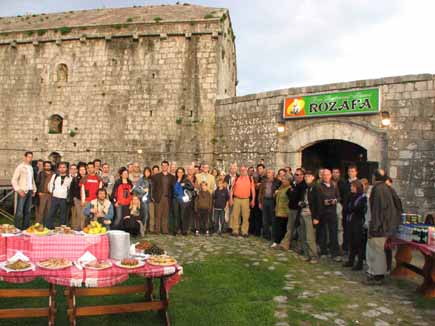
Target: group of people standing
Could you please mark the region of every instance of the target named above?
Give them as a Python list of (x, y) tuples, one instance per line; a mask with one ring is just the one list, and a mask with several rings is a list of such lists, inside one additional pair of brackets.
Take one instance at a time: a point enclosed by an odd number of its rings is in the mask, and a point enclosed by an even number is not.
[(146, 233), (210, 235), (228, 233), (234, 236), (246, 237), (250, 234), (264, 237), (272, 242), (271, 247), (287, 250), (292, 249), (303, 253), (309, 262), (316, 263), (320, 258), (329, 256), (338, 263), (345, 256), (345, 266), (361, 271), (364, 259), (369, 266), (370, 281), (379, 282), (387, 271), (389, 254), (384, 252), (385, 239), (397, 229), (402, 211), (400, 200), (391, 185), (391, 180), (381, 168), (375, 172), (373, 187), (367, 179), (358, 180), (358, 168), (352, 164), (347, 170), (347, 179), (341, 178), (340, 169), (320, 169), (317, 175), (312, 171), (297, 168), (294, 173), (290, 167), (280, 169), (276, 172), (272, 169), (266, 169), (263, 161), (255, 167), (231, 165), (227, 174), (221, 173), (215, 169), (211, 170), (208, 164), (191, 165), (185, 169), (165, 160), (158, 166), (146, 167), (141, 171), (138, 163), (130, 163), (119, 169), (115, 176), (111, 173), (109, 164), (97, 159), (91, 162), (72, 164), (61, 162), (54, 167), (50, 161), (38, 161), (34, 170), (31, 165), (33, 158), (32, 152), (25, 152), (23, 163), (17, 166), (12, 179), (12, 185), (17, 194), (16, 217), (16, 227), (26, 229), (30, 223), (31, 207), (35, 206), (35, 220), (53, 229), (57, 215), (61, 224), (70, 224), (73, 229), (82, 230), (90, 220), (96, 220), (110, 229), (123, 229), (135, 235)]

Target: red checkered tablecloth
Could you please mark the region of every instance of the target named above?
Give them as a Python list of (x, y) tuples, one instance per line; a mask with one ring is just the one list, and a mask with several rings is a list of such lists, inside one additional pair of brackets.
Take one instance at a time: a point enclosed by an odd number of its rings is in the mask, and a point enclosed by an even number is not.
[[(97, 259), (104, 260), (108, 259), (109, 255), (109, 241), (107, 235), (97, 236), (71, 235), (32, 236), (20, 235), (20, 236), (5, 238), (7, 242), (6, 251), (7, 258), (11, 258), (19, 250), (28, 257), (32, 261), (36, 262), (44, 259), (53, 258), (64, 258), (75, 261), (83, 255), (87, 251), (93, 254)], [(1, 243), (0, 248), (1, 251)]]
[[(183, 271), (182, 267), (178, 265), (166, 267), (156, 266), (146, 264), (142, 267), (134, 269), (127, 269), (115, 266), (115, 264), (109, 269), (97, 271), (84, 268), (80, 269), (75, 266), (66, 269), (58, 270), (49, 270), (36, 267), (35, 271), (17, 272), (6, 272), (0, 268), (0, 280), (12, 283), (24, 283), (29, 282), (38, 277), (44, 278), (47, 282), (64, 286), (80, 287), (83, 285), (89, 287), (109, 287), (127, 280), (130, 274), (134, 274), (149, 278), (159, 278), (164, 277), (164, 285), (167, 292), (176, 284), (179, 282)], [(99, 260), (109, 260), (109, 241), (107, 235), (99, 236), (66, 235), (34, 236), (19, 235), (12, 237), (0, 237), (0, 261), (3, 261), (15, 255), (17, 251), (20, 251), (29, 258), (31, 262), (35, 264), (39, 261), (50, 258), (65, 258), (75, 262), (87, 251), (91, 253)]]
[(2, 261), (6, 260), (7, 242), (7, 237), (1, 236), (0, 237), (0, 261)]
[(36, 266), (34, 271), (16, 272), (7, 272), (0, 268), (0, 280), (11, 283), (25, 283), (33, 281), (35, 278), (40, 277), (44, 278), (48, 282), (54, 284), (65, 286), (81, 286), (83, 281), (83, 276), (84, 274), (82, 270), (80, 270), (74, 266), (65, 269), (57, 270), (49, 270), (40, 268)]
[(171, 287), (179, 282), (183, 271), (181, 266), (177, 265), (166, 267), (150, 265), (146, 263), (141, 267), (133, 269), (127, 269), (116, 266), (112, 260), (113, 266), (107, 269), (98, 271), (94, 270), (84, 269), (84, 285), (87, 287), (109, 287), (124, 281), (128, 279), (129, 274), (139, 275), (148, 278), (154, 278), (167, 277), (165, 280), (165, 288), (168, 293)]
[(385, 248), (391, 249), (399, 245), (408, 245), (413, 248), (422, 252), (426, 255), (431, 256), (431, 255), (435, 255), (435, 248), (434, 246), (430, 246), (426, 244), (417, 243), (417, 242), (403, 240), (398, 238), (388, 238), (385, 244)]

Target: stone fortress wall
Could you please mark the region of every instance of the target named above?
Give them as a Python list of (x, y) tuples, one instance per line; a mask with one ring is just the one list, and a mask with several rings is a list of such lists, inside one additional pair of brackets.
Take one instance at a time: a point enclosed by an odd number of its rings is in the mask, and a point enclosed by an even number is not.
[[(87, 160), (98, 157), (114, 166), (120, 166), (134, 160), (154, 164), (164, 158), (187, 164), (200, 157), (212, 161), (215, 117), (214, 99), (236, 95), (236, 70), (234, 38), (228, 10), (187, 5), (175, 5), (95, 10), (6, 18), (0, 19), (0, 114), (1, 118), (0, 139), (0, 177), (10, 176), (16, 163), (20, 161), (24, 150), (31, 149), (35, 152), (35, 158), (46, 157), (52, 152), (58, 152), (64, 160)], [(49, 133), (52, 115), (61, 116), (63, 125), (61, 133)]]

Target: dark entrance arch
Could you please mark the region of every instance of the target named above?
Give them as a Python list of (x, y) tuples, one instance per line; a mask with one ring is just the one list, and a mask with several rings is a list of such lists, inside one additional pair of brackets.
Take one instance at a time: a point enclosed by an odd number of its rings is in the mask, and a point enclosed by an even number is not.
[(359, 177), (371, 179), (370, 177), (378, 166), (378, 162), (367, 162), (367, 150), (359, 145), (348, 141), (332, 139), (328, 139), (316, 143), (306, 148), (302, 152), (302, 165), (304, 168), (317, 171), (320, 168), (339, 168), (344, 176), (349, 165), (353, 164), (357, 165), (359, 172)]

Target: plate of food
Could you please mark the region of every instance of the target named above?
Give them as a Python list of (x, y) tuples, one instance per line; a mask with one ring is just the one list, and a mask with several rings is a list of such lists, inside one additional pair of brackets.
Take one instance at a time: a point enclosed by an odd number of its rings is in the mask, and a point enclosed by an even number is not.
[(144, 262), (139, 260), (135, 258), (126, 258), (119, 261), (115, 262), (115, 265), (122, 268), (131, 269), (138, 268), (144, 266), (145, 264)]
[(33, 270), (36, 267), (31, 263), (20, 259), (15, 261), (11, 262), (8, 261), (0, 263), (0, 267), (4, 270), (8, 272), (21, 272)]
[(90, 270), (103, 270), (112, 267), (112, 263), (109, 261), (102, 261), (97, 260), (93, 261), (83, 264), (83, 267)]
[[(161, 248), (154, 244), (153, 244), (147, 248), (142, 250), (143, 255), (144, 254), (153, 256), (154, 255), (164, 255), (166, 252)], [(138, 249), (136, 246), (136, 250), (138, 251)]]
[(3, 236), (13, 236), (19, 234), (21, 231), (14, 226), (15, 225), (5, 224), (1, 224), (0, 227), (0, 234)]
[(70, 260), (63, 258), (50, 258), (37, 262), (37, 266), (44, 269), (53, 270), (58, 270), (67, 268), (72, 266), (72, 262)]
[(50, 230), (43, 225), (39, 223), (37, 223), (27, 228), (23, 233), (23, 234), (31, 236), (33, 235), (38, 236), (45, 236), (50, 234)]
[(99, 222), (95, 221), (91, 221), (89, 225), (84, 228), (83, 227), (82, 234), (86, 235), (97, 236), (103, 235), (107, 233), (107, 228), (101, 225)]
[(63, 235), (75, 235), (76, 233), (76, 231), (75, 231), (69, 227), (65, 225), (60, 225), (62, 226), (55, 227), (54, 232), (54, 234)]
[(161, 255), (159, 256), (151, 256), (147, 261), (148, 264), (156, 266), (172, 266), (176, 264), (177, 264), (177, 262), (173, 257), (166, 255)]

